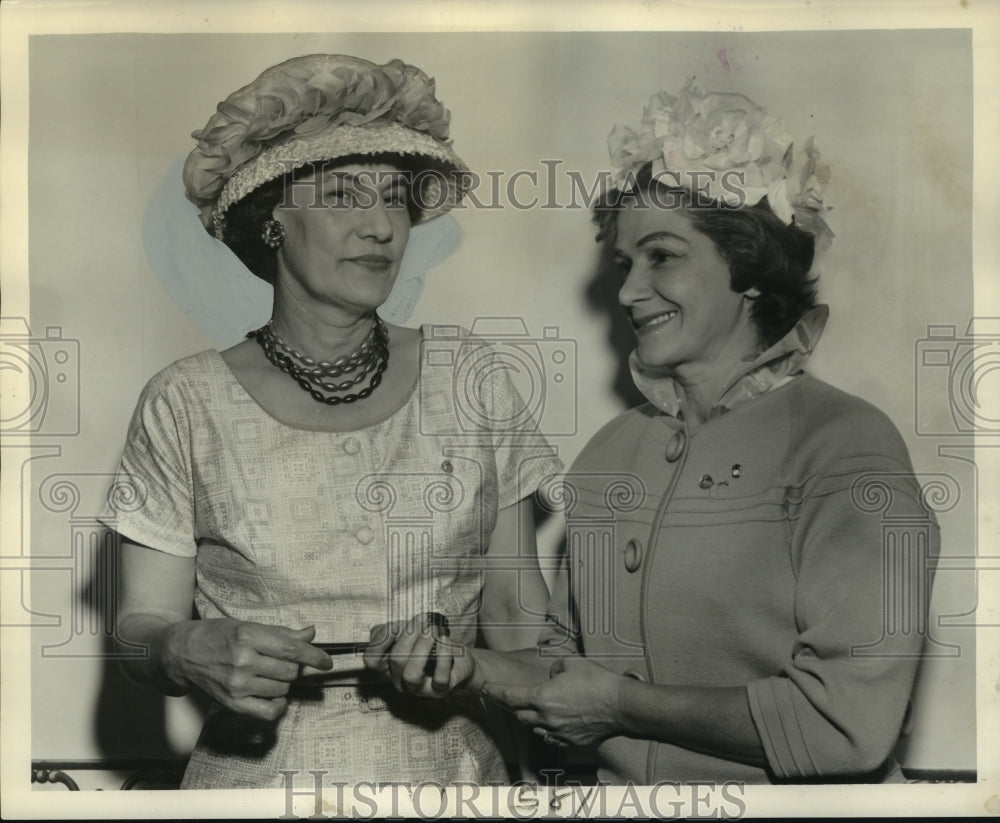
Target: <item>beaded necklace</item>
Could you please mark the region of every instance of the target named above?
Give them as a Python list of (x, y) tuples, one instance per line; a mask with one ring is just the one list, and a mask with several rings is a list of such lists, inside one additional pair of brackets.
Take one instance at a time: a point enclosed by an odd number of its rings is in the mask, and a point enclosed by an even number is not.
[[(389, 360), (389, 333), (378, 314), (373, 312), (373, 325), (364, 342), (356, 351), (332, 361), (318, 361), (303, 354), (281, 339), (275, 332), (271, 321), (261, 328), (248, 333), (247, 337), (256, 340), (270, 363), (287, 374), (316, 401), (330, 405), (347, 404), (368, 398), (380, 384)], [(348, 394), (336, 394), (347, 391), (362, 382), (370, 374), (370, 380), (366, 387)], [(349, 379), (338, 382), (334, 379), (354, 373)]]

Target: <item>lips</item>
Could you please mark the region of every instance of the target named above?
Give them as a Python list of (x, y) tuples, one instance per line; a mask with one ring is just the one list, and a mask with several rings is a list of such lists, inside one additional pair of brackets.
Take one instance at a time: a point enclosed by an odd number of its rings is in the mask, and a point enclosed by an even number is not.
[(675, 309), (663, 312), (642, 316), (632, 318), (633, 325), (637, 332), (644, 332), (653, 330), (667, 323), (679, 314)]
[(376, 269), (388, 268), (392, 264), (392, 259), (384, 255), (372, 254), (367, 254), (352, 258), (348, 258), (348, 262), (352, 262), (365, 267)]

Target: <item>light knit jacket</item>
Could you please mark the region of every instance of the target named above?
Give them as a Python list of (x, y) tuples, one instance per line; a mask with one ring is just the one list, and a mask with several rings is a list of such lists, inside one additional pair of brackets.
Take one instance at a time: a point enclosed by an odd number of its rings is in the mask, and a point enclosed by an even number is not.
[(743, 688), (767, 758), (766, 769), (722, 759), (665, 743), (621, 737), (609, 738), (598, 749), (600, 779), (648, 784), (682, 780), (768, 782), (902, 779), (891, 755), (901, 732), (927, 627), (931, 561), (940, 547), (937, 523), (923, 503), (904, 443), (894, 425), (876, 407), (800, 372), (826, 321), (826, 307), (817, 308), (781, 341), (736, 374), (709, 420), (689, 434), (672, 403), (675, 395), (668, 379), (637, 372), (637, 384), (653, 401), (616, 417), (593, 437), (570, 471), (567, 487), (567, 574), (558, 579), (550, 607), (552, 627), (543, 634), (542, 645), (575, 645), (577, 651), (618, 672), (657, 684)]

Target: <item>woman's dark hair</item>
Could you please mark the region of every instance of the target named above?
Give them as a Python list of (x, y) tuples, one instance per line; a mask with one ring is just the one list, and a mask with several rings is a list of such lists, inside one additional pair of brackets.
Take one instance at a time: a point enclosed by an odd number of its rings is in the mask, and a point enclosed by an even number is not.
[(729, 268), (731, 289), (740, 293), (755, 287), (761, 295), (752, 298), (751, 317), (761, 342), (767, 347), (780, 340), (817, 301), (816, 280), (808, 275), (814, 258), (814, 237), (795, 225), (787, 226), (771, 210), (765, 198), (753, 206), (729, 206), (715, 202), (705, 202), (688, 190), (665, 185), (652, 174), (651, 164), (647, 163), (635, 177), (635, 185), (625, 190), (615, 189), (603, 196), (594, 209), (593, 218), (598, 228), (597, 240), (614, 245), (618, 216), (629, 203), (637, 203), (641, 195), (652, 195), (655, 202), (666, 207), (682, 208), (696, 230), (709, 237)]
[[(273, 284), (277, 275), (276, 250), (269, 247), (261, 237), (262, 227), (282, 200), (289, 185), (332, 167), (356, 163), (392, 165), (410, 176), (411, 181), (421, 182), (428, 176), (438, 176), (442, 181), (452, 172), (442, 164), (435, 164), (424, 157), (383, 153), (371, 155), (354, 155), (331, 160), (308, 163), (262, 185), (230, 207), (225, 216), (223, 241), (252, 273), (269, 283)], [(424, 200), (416, 185), (409, 185), (407, 192), (407, 209), (412, 224), (422, 217)]]

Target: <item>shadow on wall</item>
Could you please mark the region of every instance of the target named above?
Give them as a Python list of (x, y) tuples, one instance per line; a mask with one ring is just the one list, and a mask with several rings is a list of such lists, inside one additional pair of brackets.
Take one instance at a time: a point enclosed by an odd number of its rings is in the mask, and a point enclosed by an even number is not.
[[(121, 664), (122, 652), (116, 645), (117, 605), (117, 588), (119, 581), (119, 540), (113, 532), (108, 532), (108, 538), (101, 541), (91, 578), (81, 593), (83, 603), (98, 624), (103, 627), (102, 638), (101, 682), (94, 714), (94, 739), (102, 756), (111, 759), (186, 758), (191, 752), (181, 750), (172, 742), (167, 726), (166, 697), (151, 687), (134, 683), (125, 674)], [(205, 717), (209, 704), (208, 698), (197, 692), (191, 695), (200, 713)], [(137, 646), (134, 654), (143, 654)]]
[(586, 294), (588, 305), (598, 313), (605, 315), (607, 322), (607, 341), (611, 349), (616, 353), (618, 366), (611, 390), (629, 408), (643, 404), (647, 400), (634, 385), (628, 366), (628, 358), (635, 346), (635, 334), (629, 321), (618, 302), (618, 293), (621, 286), (621, 278), (613, 257), (613, 252), (608, 243), (601, 242), (599, 255), (593, 272), (587, 285)]

